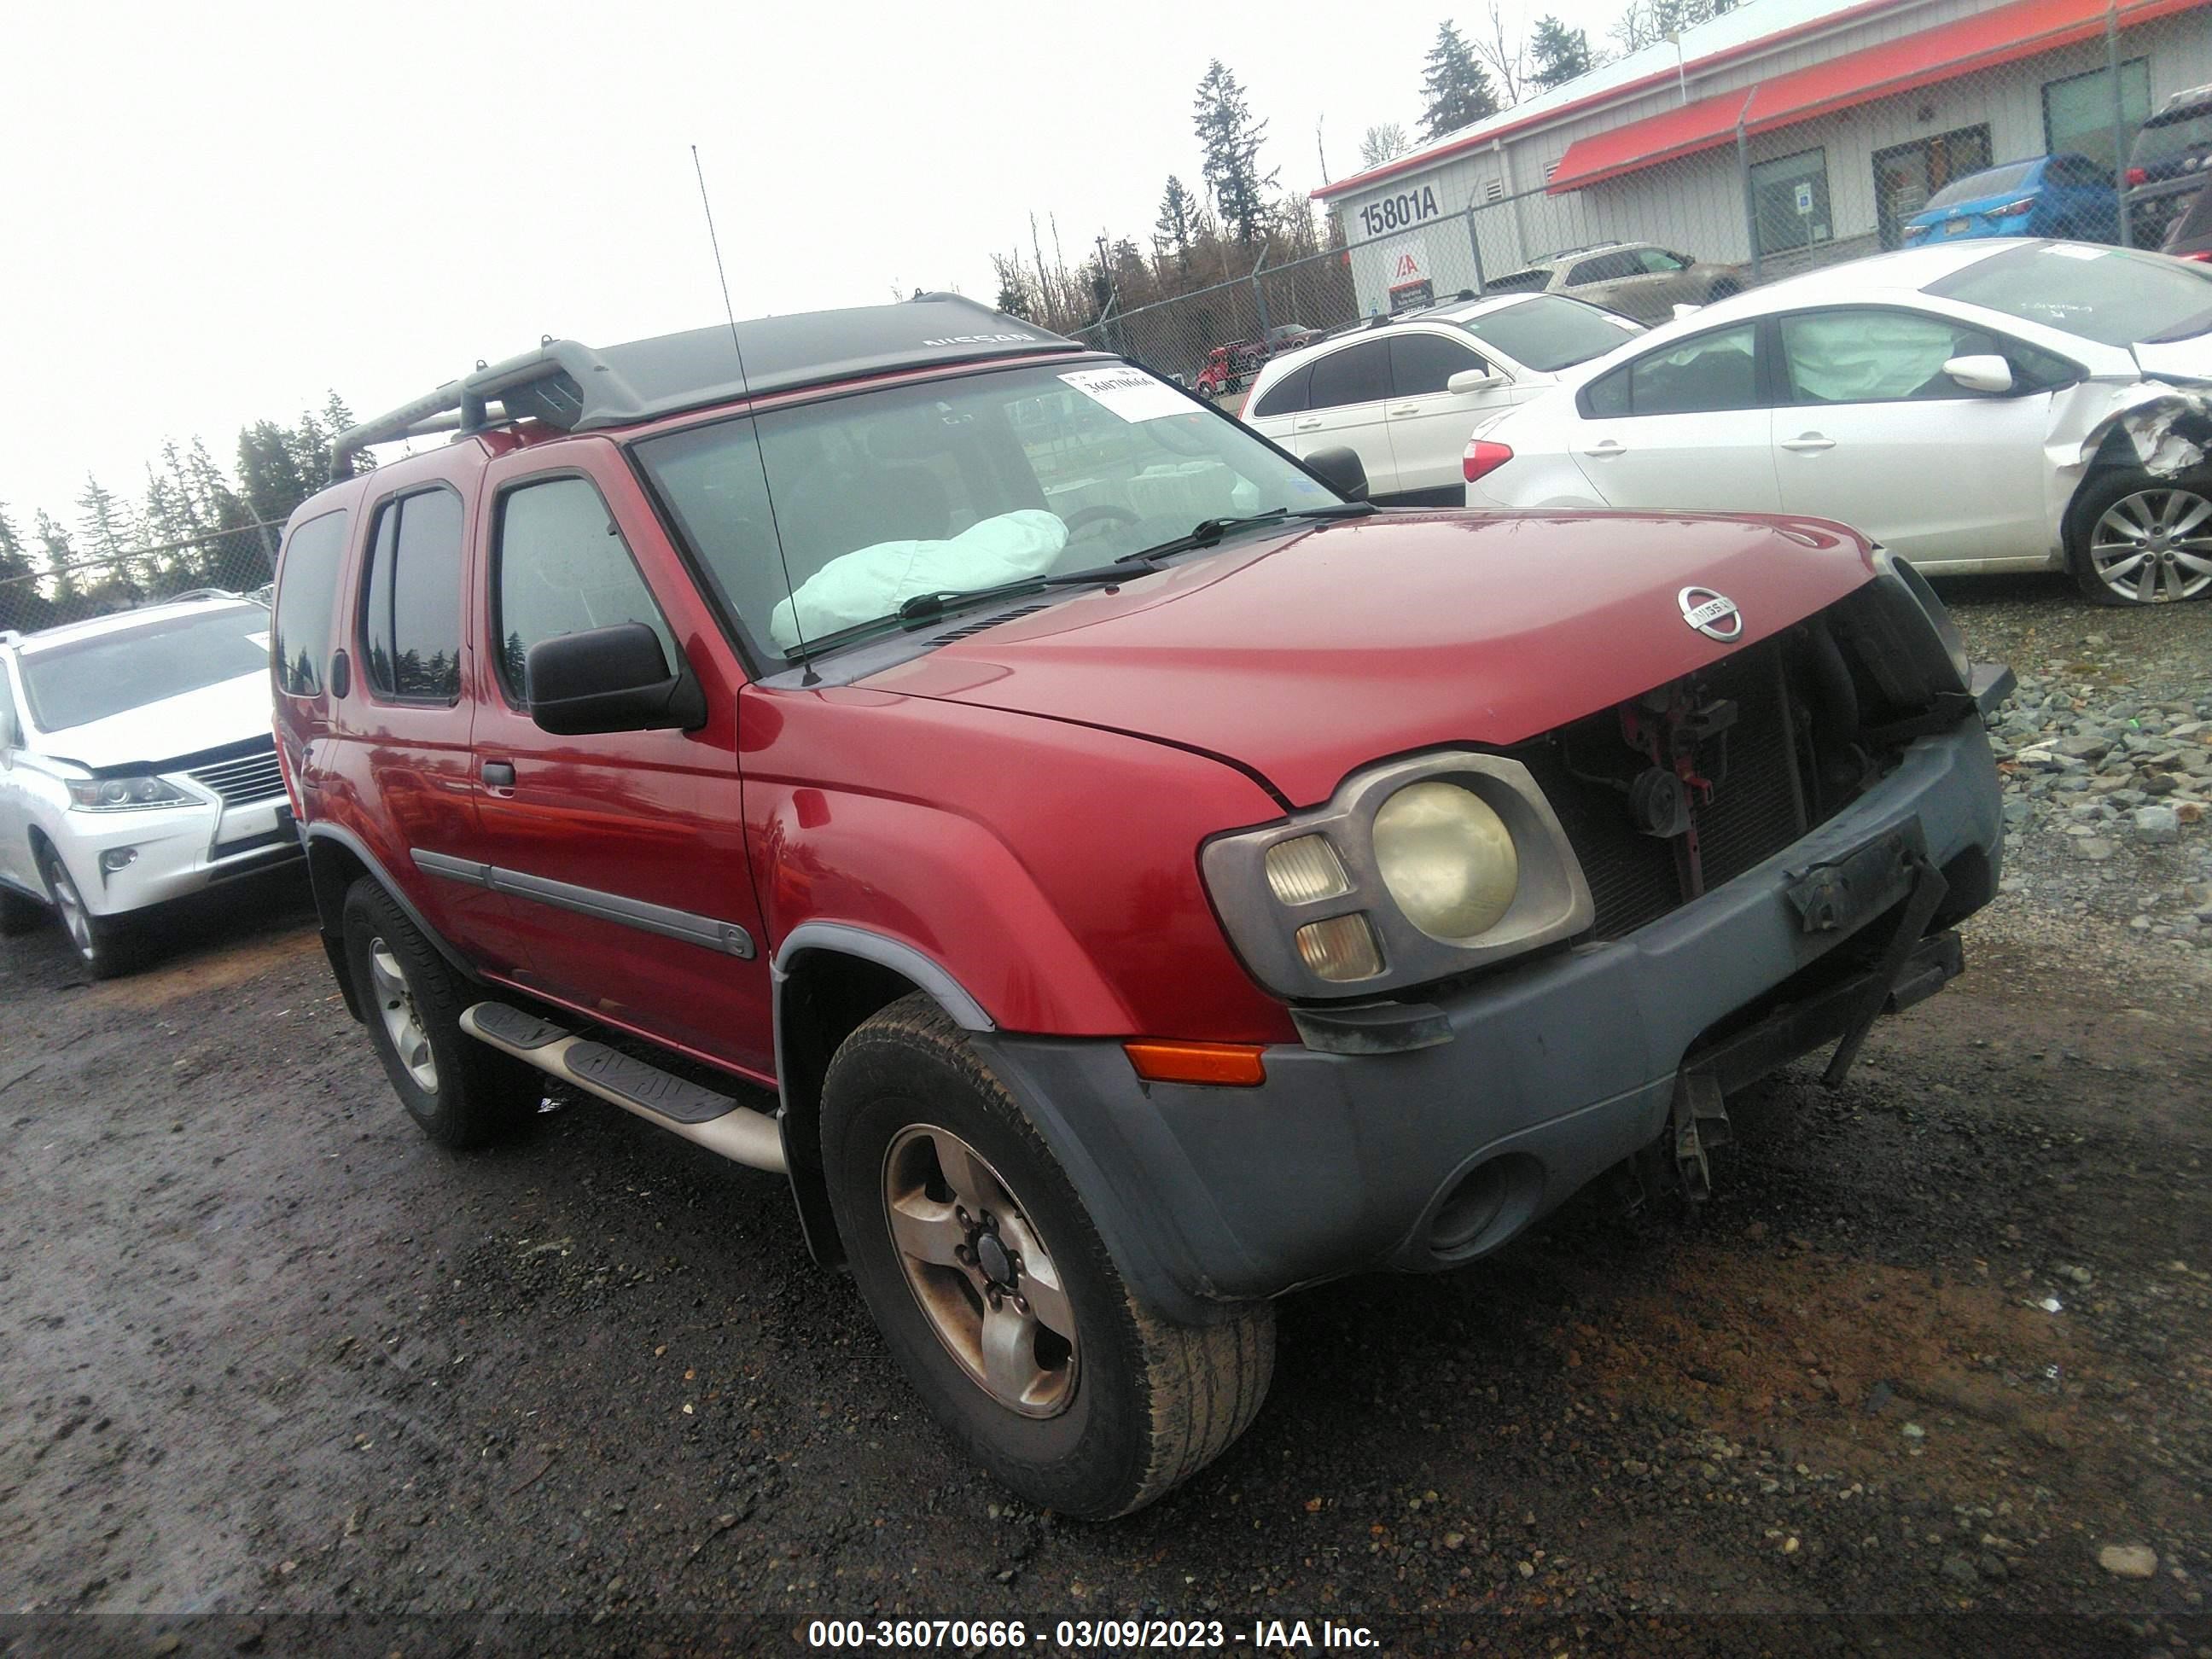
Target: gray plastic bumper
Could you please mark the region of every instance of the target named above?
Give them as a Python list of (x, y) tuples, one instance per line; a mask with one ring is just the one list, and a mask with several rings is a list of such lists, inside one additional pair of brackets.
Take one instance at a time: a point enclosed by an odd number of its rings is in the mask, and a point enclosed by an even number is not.
[[(1364, 1268), (1440, 1269), (1491, 1250), (1665, 1129), (1686, 1057), (1712, 1028), (1871, 927), (1910, 884), (1868, 893), (1820, 927), (1805, 896), (1824, 873), (1863, 866), (1875, 843), (1909, 848), (1913, 866), (1940, 869), (1978, 852), (1979, 893), (1954, 895), (1976, 903), (1994, 890), (2002, 834), (1997, 775), (1979, 720), (1911, 744), (1897, 769), (1866, 796), (1780, 854), (1632, 935), (1500, 969), (1422, 1011), (1429, 1039), (1396, 1052), (1334, 1053), (1284, 1044), (1266, 1052), (1266, 1082), (1248, 1089), (1143, 1083), (1115, 1042), (978, 1034), (975, 1040), (1054, 1147), (1138, 1296), (1173, 1317), (1201, 1321), (1229, 1306)], [(1867, 969), (1858, 981), (1822, 988), (1837, 1018), (1785, 1008), (1763, 1019), (1756, 1054), (1768, 1066), (1836, 1039), (1888, 998)], [(1900, 969), (1906, 940), (1888, 958), (1899, 1003), (1926, 994), (1956, 969), (1957, 951), (1913, 949)]]

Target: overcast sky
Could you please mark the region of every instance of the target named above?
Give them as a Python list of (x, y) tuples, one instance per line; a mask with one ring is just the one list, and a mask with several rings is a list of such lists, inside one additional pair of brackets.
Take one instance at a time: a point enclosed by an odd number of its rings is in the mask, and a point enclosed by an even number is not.
[[(1422, 61), (1444, 11), (1428, 5), (1122, 0), (1100, 7), (839, 3), (252, 6), (212, 1), (194, 6), (21, 4), (0, 20), (0, 272), (10, 393), (0, 404), (0, 497), (26, 537), (40, 507), (74, 526), (86, 471), (136, 501), (163, 439), (201, 436), (228, 468), (240, 426), (258, 416), (289, 421), (334, 388), (365, 416), (552, 333), (602, 343), (704, 325), (721, 314), (688, 146), (700, 146), (739, 316), (878, 302), (921, 285), (994, 297), (988, 253), (1029, 246), (1029, 212), (1055, 213), (1069, 264), (1099, 231), (1146, 237), (1167, 173), (1199, 181), (1190, 102), (1209, 58), (1222, 58), (1270, 127), (1263, 161), (1300, 191), (1321, 183), (1317, 124), (1332, 177), (1356, 171), (1358, 137), (1373, 122), (1417, 123)], [(1605, 0), (1562, 0), (1554, 9), (1601, 42), (1618, 8)]]

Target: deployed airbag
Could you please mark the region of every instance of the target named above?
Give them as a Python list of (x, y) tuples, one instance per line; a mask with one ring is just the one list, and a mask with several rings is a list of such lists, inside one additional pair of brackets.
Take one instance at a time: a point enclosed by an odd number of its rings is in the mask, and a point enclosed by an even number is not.
[(1024, 509), (986, 519), (950, 539), (887, 541), (864, 547), (832, 559), (773, 610), (769, 629), (775, 642), (788, 649), (801, 641), (893, 614), (904, 599), (921, 593), (981, 588), (1048, 572), (1067, 544), (1067, 527), (1055, 514), (1040, 509)]

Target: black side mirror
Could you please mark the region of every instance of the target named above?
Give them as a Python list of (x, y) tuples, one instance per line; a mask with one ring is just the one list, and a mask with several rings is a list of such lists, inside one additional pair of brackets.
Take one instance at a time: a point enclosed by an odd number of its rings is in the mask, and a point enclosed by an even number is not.
[(694, 730), (706, 722), (705, 694), (684, 663), (672, 672), (652, 627), (632, 622), (550, 638), (530, 648), (526, 660), (526, 681), (532, 719), (539, 727), (556, 736), (671, 728)]
[(1304, 458), (1305, 467), (1348, 501), (1365, 501), (1370, 489), (1364, 465), (1357, 452), (1349, 447), (1334, 447), (1316, 451)]

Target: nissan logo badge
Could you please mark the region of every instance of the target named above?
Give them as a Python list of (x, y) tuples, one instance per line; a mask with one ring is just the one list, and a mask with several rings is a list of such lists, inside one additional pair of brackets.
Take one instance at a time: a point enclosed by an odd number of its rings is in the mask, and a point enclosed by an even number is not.
[(1688, 586), (1679, 592), (1678, 601), (1683, 617), (1690, 627), (1714, 640), (1730, 643), (1741, 636), (1744, 624), (1741, 614), (1733, 601), (1708, 588)]

